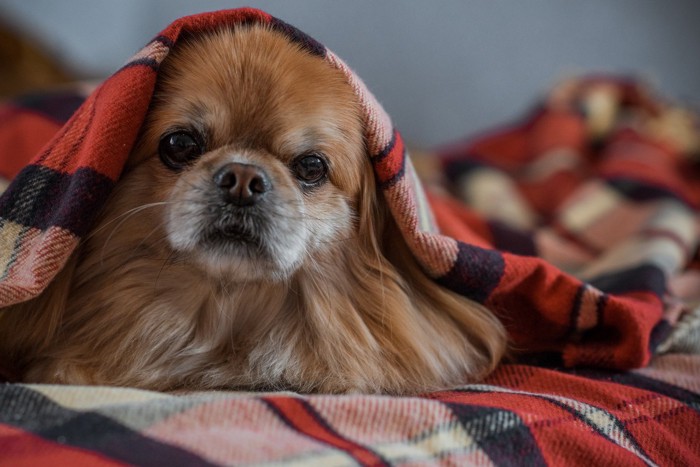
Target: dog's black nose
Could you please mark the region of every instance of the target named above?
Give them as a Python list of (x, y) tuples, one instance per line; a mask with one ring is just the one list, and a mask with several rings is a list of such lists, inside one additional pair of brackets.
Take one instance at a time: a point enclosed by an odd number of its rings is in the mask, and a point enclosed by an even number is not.
[(264, 170), (257, 166), (249, 164), (239, 163), (228, 163), (217, 170), (213, 176), (213, 180), (221, 190), (224, 200), (229, 203), (239, 206), (248, 206), (254, 204), (271, 187), (269, 179)]

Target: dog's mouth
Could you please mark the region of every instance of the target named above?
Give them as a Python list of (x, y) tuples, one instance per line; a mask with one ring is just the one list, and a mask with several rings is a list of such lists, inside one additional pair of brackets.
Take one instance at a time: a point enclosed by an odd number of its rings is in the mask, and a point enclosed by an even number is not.
[(258, 236), (251, 232), (249, 230), (238, 224), (226, 224), (228, 225), (219, 226), (214, 229), (214, 235), (219, 237), (223, 240), (228, 241), (247, 244), (258, 244), (259, 240)]
[(254, 247), (259, 248), (262, 244), (262, 240), (260, 235), (243, 225), (236, 223), (228, 223), (222, 224), (218, 223), (208, 228), (202, 239), (205, 246), (231, 251), (238, 247)]
[(263, 239), (269, 226), (269, 221), (266, 215), (258, 209), (242, 209), (233, 207), (229, 205), (210, 205), (208, 219), (203, 220), (204, 227), (201, 232), (200, 243), (207, 247), (229, 252), (241, 247), (255, 247), (260, 250), (263, 245)]

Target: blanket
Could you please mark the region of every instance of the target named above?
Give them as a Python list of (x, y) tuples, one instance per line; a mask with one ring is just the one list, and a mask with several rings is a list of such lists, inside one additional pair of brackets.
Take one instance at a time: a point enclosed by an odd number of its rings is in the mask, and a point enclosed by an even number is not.
[(482, 383), (418, 397), (346, 396), (213, 392), (175, 395), (121, 388), (0, 385), (0, 464), (5, 465), (232, 465), (508, 465), (537, 466), (554, 465), (697, 465), (700, 458), (700, 384), (696, 381), (700, 365), (696, 365), (695, 392), (642, 374), (599, 371), (562, 372), (521, 365), (506, 365)]
[[(506, 325), (515, 349), (524, 356), (519, 364), (505, 364), (484, 383), (414, 398), (219, 393), (166, 395), (115, 388), (90, 388), (8, 384), (0, 387), (0, 449), (8, 463), (38, 462), (49, 457), (84, 463), (261, 463), (388, 464), (421, 463), (570, 464), (612, 459), (652, 464), (699, 463), (700, 389), (697, 345), (697, 209), (700, 198), (693, 117), (655, 98), (633, 81), (604, 78), (577, 79), (558, 87), (538, 109), (514, 125), (437, 151), (447, 189), (423, 189), (400, 135), (373, 95), (341, 59), (304, 33), (258, 10), (240, 9), (186, 17), (173, 23), (83, 100), (79, 94), (57, 94), (48, 99), (23, 98), (0, 109), (0, 175), (13, 180), (0, 200), (0, 307), (37, 296), (63, 266), (115, 185), (147, 111), (160, 63), (183, 34), (197, 34), (218, 26), (265, 22), (345, 74), (362, 105), (368, 153), (380, 188), (411, 250), (425, 272), (442, 285), (488, 306)], [(654, 357), (662, 351), (687, 352)]]

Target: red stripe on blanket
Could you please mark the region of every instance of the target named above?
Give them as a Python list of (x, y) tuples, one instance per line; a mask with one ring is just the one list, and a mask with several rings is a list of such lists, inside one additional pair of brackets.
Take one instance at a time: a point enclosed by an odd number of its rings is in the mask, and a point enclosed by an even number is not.
[(40, 151), (46, 142), (53, 137), (62, 125), (53, 120), (34, 111), (11, 107), (7, 107), (0, 110), (0, 148), (3, 148), (3, 153), (0, 159), (0, 176), (9, 179), (13, 179), (25, 165), (29, 162), (29, 158)]
[(263, 399), (277, 414), (281, 419), (298, 432), (346, 452), (362, 465), (387, 465), (386, 461), (372, 451), (359, 444), (342, 437), (326, 424), (321, 422), (318, 415), (312, 412), (306, 401), (301, 399), (286, 397), (269, 397)]
[(679, 153), (671, 147), (638, 132), (628, 129), (615, 134), (604, 155), (605, 161), (600, 165), (599, 172), (601, 177), (610, 179), (621, 178), (626, 178), (662, 188), (673, 194), (686, 203), (696, 208), (700, 205), (700, 191), (697, 184), (698, 170), (690, 162), (687, 156)]
[[(89, 97), (68, 122), (59, 137), (50, 143), (36, 161), (40, 164), (60, 172), (73, 173), (80, 168), (89, 168), (115, 181), (119, 176), (140, 128), (149, 105), (156, 74), (150, 67), (145, 65), (124, 69), (116, 74)], [(124, 101), (124, 96), (129, 96), (128, 103)]]
[(531, 207), (546, 219), (554, 218), (562, 204), (567, 200), (569, 196), (576, 192), (584, 182), (583, 169), (577, 166), (554, 173), (542, 180), (538, 180), (536, 183), (520, 183), (517, 185), (522, 195), (529, 203)]
[(680, 406), (652, 415), (646, 414), (624, 421), (625, 428), (639, 440), (643, 440), (648, 453), (654, 459), (661, 465), (700, 465), (700, 447), (696, 444), (679, 442), (681, 440), (698, 439), (700, 435), (700, 416), (690, 408), (684, 406)]
[(14, 467), (46, 465), (57, 466), (85, 467), (100, 466), (118, 466), (127, 465), (107, 458), (95, 452), (91, 452), (81, 449), (50, 442), (30, 433), (4, 425), (0, 425), (0, 464)]
[(549, 151), (564, 148), (580, 151), (584, 148), (587, 143), (586, 136), (586, 130), (584, 122), (580, 115), (574, 112), (551, 109), (550, 111), (541, 113), (535, 120), (530, 130), (529, 145), (528, 149), (532, 156), (540, 156)]
[(385, 186), (398, 178), (403, 172), (405, 161), (405, 147), (401, 135), (396, 131), (394, 131), (393, 137), (388, 146), (379, 154), (372, 159), (376, 174), (378, 178), (377, 182), (381, 186)]
[(438, 156), (446, 167), (454, 162), (469, 158), (506, 171), (517, 169), (529, 160), (531, 154), (527, 150), (529, 142), (529, 133), (530, 121), (526, 120), (511, 126), (507, 126), (483, 133), (468, 140), (445, 146), (439, 149)]

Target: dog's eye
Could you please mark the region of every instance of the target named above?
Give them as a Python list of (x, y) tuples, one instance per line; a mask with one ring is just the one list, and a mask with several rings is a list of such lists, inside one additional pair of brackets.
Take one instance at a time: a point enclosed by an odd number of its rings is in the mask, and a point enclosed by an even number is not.
[(328, 171), (327, 163), (322, 156), (316, 153), (310, 153), (302, 156), (296, 159), (292, 165), (292, 169), (297, 178), (305, 184), (308, 185), (314, 185), (324, 180)]
[(188, 131), (182, 130), (178, 130), (164, 135), (159, 142), (159, 155), (163, 163), (172, 170), (179, 170), (191, 162), (198, 157), (204, 152), (203, 145), (200, 138), (196, 135)]

